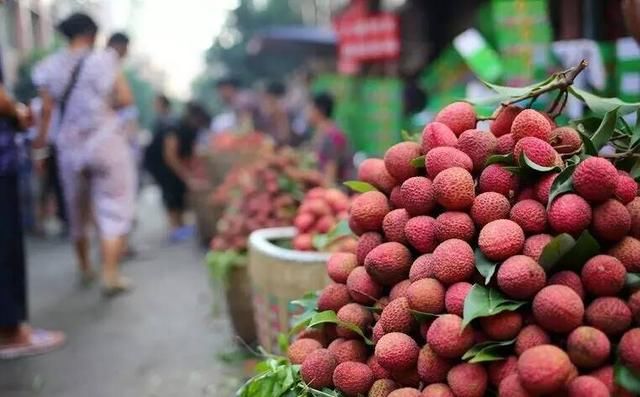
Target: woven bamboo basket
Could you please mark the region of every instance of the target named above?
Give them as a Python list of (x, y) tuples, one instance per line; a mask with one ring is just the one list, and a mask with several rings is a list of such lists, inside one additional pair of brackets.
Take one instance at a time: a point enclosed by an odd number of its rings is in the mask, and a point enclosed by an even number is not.
[(280, 240), (289, 240), (294, 237), (295, 231), (294, 227), (264, 229), (251, 233), (249, 240), (249, 275), (252, 287), (254, 315), (260, 345), (269, 352), (279, 353), (277, 340), (279, 334), (288, 332), (291, 317), (296, 314), (294, 310), (290, 305), (290, 301), (298, 299), (308, 292), (322, 289), (329, 281), (326, 272), (326, 264), (329, 254), (325, 253), (296, 251), (277, 246), (274, 242)]
[(226, 287), (225, 292), (229, 315), (235, 335), (241, 339), (243, 344), (252, 345), (256, 342), (257, 338), (253, 312), (251, 285), (248, 272), (248, 268), (245, 264), (244, 266), (235, 266), (231, 272)]

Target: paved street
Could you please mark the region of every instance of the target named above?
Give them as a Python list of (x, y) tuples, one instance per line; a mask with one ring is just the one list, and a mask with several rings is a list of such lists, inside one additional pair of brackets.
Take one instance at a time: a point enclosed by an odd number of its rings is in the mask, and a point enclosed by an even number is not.
[(203, 262), (203, 253), (193, 242), (169, 246), (164, 240), (166, 229), (157, 191), (147, 188), (142, 196), (141, 210), (135, 241), (141, 252), (139, 257), (125, 264), (125, 274), (134, 280), (136, 287), (133, 293), (110, 300), (101, 297), (97, 285), (84, 290), (76, 284), (74, 263), (69, 243), (58, 240), (28, 240), (31, 319), (35, 325), (65, 330), (69, 340), (66, 348), (50, 355), (10, 362), (0, 362), (0, 396), (7, 397), (162, 397), (231, 396), (238, 379), (238, 366), (228, 366), (217, 356), (230, 350), (232, 338), (224, 315), (212, 316), (212, 298)]

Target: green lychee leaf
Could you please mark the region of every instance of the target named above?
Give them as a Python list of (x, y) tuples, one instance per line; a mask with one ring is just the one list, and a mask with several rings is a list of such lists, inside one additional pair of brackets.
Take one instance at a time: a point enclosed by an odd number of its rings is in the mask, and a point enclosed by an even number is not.
[(614, 366), (614, 377), (615, 383), (623, 388), (628, 391), (634, 394), (640, 394), (640, 375), (635, 374), (632, 370), (623, 365), (618, 359)]
[(590, 139), (596, 151), (598, 151), (608, 143), (611, 139), (615, 130), (617, 121), (618, 120), (619, 110), (618, 108), (615, 108), (605, 114), (600, 125)]
[(548, 243), (544, 247), (539, 259), (539, 264), (547, 271), (548, 271), (558, 264), (567, 253), (571, 251), (576, 244), (575, 239), (570, 235), (566, 233), (561, 234), (556, 236)]
[(476, 268), (481, 275), (485, 278), (484, 284), (487, 285), (489, 284), (496, 270), (498, 263), (491, 261), (485, 257), (482, 253), (478, 247), (474, 252), (475, 258), (475, 264)]
[(491, 288), (487, 288), (479, 284), (474, 285), (464, 300), (463, 319), (462, 326), (464, 327), (476, 318), (492, 316), (505, 311), (515, 311), (528, 302), (508, 299), (496, 289)]
[(355, 192), (359, 193), (363, 193), (371, 191), (378, 191), (378, 189), (374, 186), (366, 182), (361, 181), (357, 181), (353, 180), (355, 181), (347, 181), (343, 183), (346, 186)]
[(558, 174), (550, 188), (549, 196), (548, 200), (547, 209), (548, 210), (555, 198), (564, 193), (573, 191), (572, 176), (574, 171), (576, 167), (576, 164), (572, 164), (568, 166)]
[(421, 323), (424, 323), (434, 319), (440, 316), (439, 314), (427, 313), (414, 310), (410, 310), (411, 313), (416, 320), (417, 321)]
[(507, 154), (500, 155), (498, 154), (489, 156), (485, 163), (485, 167), (486, 166), (493, 164), (499, 164), (514, 165), (514, 160), (512, 152)]
[(422, 155), (410, 161), (411, 165), (415, 168), (425, 168), (426, 166), (426, 161), (425, 163), (426, 157), (426, 156)]
[(480, 80), (483, 84), (503, 97), (502, 100), (510, 98), (515, 98), (528, 95), (532, 93), (541, 87), (551, 82), (554, 78), (554, 76), (550, 76), (544, 81), (535, 83), (531, 85), (522, 87), (512, 87), (496, 85), (486, 81)]
[(561, 267), (579, 271), (586, 262), (591, 258), (595, 256), (599, 253), (601, 248), (599, 243), (591, 234), (588, 230), (584, 230), (576, 241), (574, 246), (564, 257), (561, 261)]
[(568, 90), (570, 94), (577, 98), (586, 104), (588, 108), (596, 114), (604, 114), (613, 110), (619, 107), (620, 113), (622, 115), (635, 112), (640, 108), (640, 102), (627, 102), (623, 101), (618, 98), (610, 98), (600, 97), (571, 85)]
[(594, 146), (593, 142), (591, 140), (592, 133), (591, 133), (585, 128), (583, 124), (578, 124), (575, 129), (578, 131), (583, 143), (583, 151), (585, 155), (596, 156), (598, 152)]
[(529, 170), (542, 173), (546, 173), (558, 169), (558, 166), (543, 166), (536, 163), (528, 158), (528, 157), (523, 150), (520, 157), (519, 163), (522, 169)]
[(419, 135), (417, 134), (412, 134), (405, 130), (402, 130), (401, 132), (401, 136), (404, 142), (405, 141), (414, 142), (418, 142), (419, 140)]
[(315, 291), (306, 293), (302, 298), (289, 302), (288, 309), (290, 313), (301, 312), (291, 318), (290, 324), (292, 328), (296, 328), (299, 323), (304, 322), (311, 319), (316, 312), (317, 314), (317, 302), (319, 295), (319, 291)]
[(277, 341), (278, 341), (279, 352), (287, 352), (289, 347), (289, 339), (287, 335), (283, 333), (279, 333)]
[(640, 273), (627, 273), (625, 283), (626, 287), (633, 289), (638, 288), (640, 288)]
[(515, 343), (515, 339), (511, 340), (505, 341), (488, 341), (477, 344), (470, 349), (462, 356), (462, 360), (468, 361), (470, 363), (476, 363), (504, 360), (510, 353), (509, 347)]
[(634, 164), (629, 173), (630, 173), (631, 177), (635, 179), (636, 181), (640, 181), (640, 159), (637, 159)]
[(295, 325), (290, 331), (290, 335), (296, 334), (304, 329), (314, 328), (324, 324), (335, 324), (348, 329), (361, 336), (367, 345), (373, 345), (373, 342), (367, 338), (363, 331), (355, 324), (343, 322), (337, 318), (337, 313), (331, 310), (320, 312), (315, 312), (308, 318)]
[(317, 234), (313, 236), (312, 240), (312, 244), (315, 249), (319, 251), (323, 251), (340, 239), (350, 236), (354, 235), (350, 228), (347, 220), (343, 219), (338, 222), (328, 233), (324, 234)]

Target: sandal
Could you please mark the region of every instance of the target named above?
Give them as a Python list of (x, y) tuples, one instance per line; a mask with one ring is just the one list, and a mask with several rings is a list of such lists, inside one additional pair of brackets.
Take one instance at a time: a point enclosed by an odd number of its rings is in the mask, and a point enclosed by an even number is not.
[(95, 271), (91, 270), (88, 270), (84, 271), (80, 271), (78, 274), (78, 284), (82, 287), (88, 287), (92, 285), (95, 281), (96, 279), (96, 275)]
[(104, 296), (110, 298), (130, 291), (133, 287), (133, 286), (130, 280), (124, 277), (120, 277), (112, 282), (104, 282), (103, 284), (102, 291)]
[(16, 359), (21, 358), (44, 354), (55, 350), (63, 346), (66, 340), (64, 333), (56, 331), (49, 331), (41, 329), (29, 329), (29, 341), (11, 344), (0, 345), (0, 360)]

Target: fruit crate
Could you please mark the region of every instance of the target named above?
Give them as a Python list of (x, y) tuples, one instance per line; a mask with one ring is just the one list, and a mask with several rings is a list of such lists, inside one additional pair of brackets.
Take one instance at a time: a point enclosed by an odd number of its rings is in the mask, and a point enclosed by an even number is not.
[(255, 324), (257, 329), (259, 343), (267, 352), (278, 353), (278, 335), (288, 332), (291, 317), (297, 313), (291, 309), (290, 302), (311, 291), (316, 291), (321, 289), (330, 282), (326, 273), (326, 264), (329, 254), (325, 253), (297, 251), (281, 247), (277, 242), (290, 241), (295, 235), (295, 228), (291, 227), (262, 229), (254, 232), (249, 236), (249, 276), (252, 289)]

